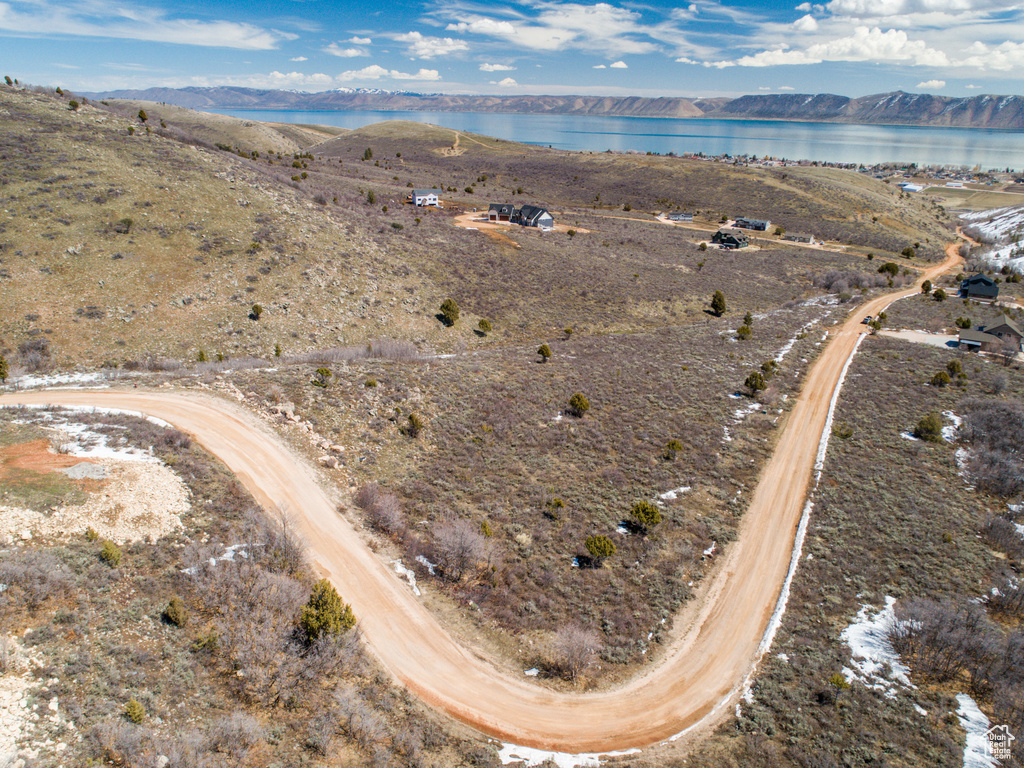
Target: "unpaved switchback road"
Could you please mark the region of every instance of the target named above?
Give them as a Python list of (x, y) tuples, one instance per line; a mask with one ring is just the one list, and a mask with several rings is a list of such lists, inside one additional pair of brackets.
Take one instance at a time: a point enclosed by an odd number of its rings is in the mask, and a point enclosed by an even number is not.
[[(2, 395), (0, 404), (59, 404), (97, 406), (137, 411), (160, 418), (191, 434), (231, 469), (261, 504), (287, 506), (310, 545), (312, 556), (356, 612), (367, 643), (386, 668), (421, 699), (490, 735), (525, 746), (569, 752), (604, 752), (651, 745), (697, 725), (696, 733), (726, 714), (758, 659), (758, 647), (775, 606), (790, 563), (794, 540), (831, 398), (863, 327), (858, 323), (863, 314), (875, 314), (897, 297), (917, 292), (917, 287), (866, 302), (835, 333), (813, 366), (759, 482), (737, 538), (677, 619), (665, 654), (640, 675), (618, 688), (595, 693), (557, 693), (498, 670), (479, 652), (459, 644), (422, 605), (404, 582), (377, 560), (339, 513), (307, 463), (295, 455), (271, 429), (233, 403), (202, 394), (130, 390), (52, 390)], [(946, 261), (927, 270), (921, 279), (933, 279), (959, 262), (953, 245)]]

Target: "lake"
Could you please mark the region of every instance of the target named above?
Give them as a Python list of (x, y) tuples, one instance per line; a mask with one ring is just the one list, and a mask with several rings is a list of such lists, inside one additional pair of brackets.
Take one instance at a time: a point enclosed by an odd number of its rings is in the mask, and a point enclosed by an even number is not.
[(211, 110), (217, 113), (266, 122), (322, 124), (352, 129), (387, 120), (405, 120), (422, 122), (503, 139), (573, 151), (652, 152), (662, 154), (702, 153), (706, 155), (742, 155), (869, 165), (888, 162), (989, 169), (1024, 169), (1024, 135), (1020, 132), (967, 128), (861, 125), (758, 120), (677, 119), (556, 115), (434, 112), (243, 110)]

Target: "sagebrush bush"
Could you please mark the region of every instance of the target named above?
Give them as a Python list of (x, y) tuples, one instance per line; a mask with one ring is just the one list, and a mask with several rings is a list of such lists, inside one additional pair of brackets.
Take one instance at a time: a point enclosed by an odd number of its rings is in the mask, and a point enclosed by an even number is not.
[(100, 555), (100, 559), (112, 567), (118, 567), (122, 558), (122, 550), (113, 542), (109, 540), (105, 540), (101, 546)]
[(131, 722), (137, 724), (141, 723), (146, 718), (146, 711), (142, 704), (135, 699), (132, 699), (125, 705), (124, 712), (125, 717)]

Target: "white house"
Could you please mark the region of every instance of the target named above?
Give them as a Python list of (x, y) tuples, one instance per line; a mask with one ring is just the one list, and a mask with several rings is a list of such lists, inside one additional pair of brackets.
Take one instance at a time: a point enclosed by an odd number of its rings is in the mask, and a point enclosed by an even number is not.
[(436, 189), (414, 189), (408, 199), (417, 207), (431, 206), (436, 207), (440, 207), (440, 201), (439, 196), (442, 190)]

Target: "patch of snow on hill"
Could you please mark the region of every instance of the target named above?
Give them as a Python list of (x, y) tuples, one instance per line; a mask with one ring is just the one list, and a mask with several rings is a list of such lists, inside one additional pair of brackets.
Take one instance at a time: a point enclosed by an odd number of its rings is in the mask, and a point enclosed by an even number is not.
[(1005, 266), (1019, 273), (1024, 273), (1024, 244), (1013, 241), (1014, 237), (1024, 233), (1024, 207), (1010, 207), (965, 214), (961, 217), (965, 224), (964, 229), (965, 233), (993, 246), (981, 255), (982, 260), (991, 266), (1000, 269)]
[(959, 704), (957, 713), (961, 726), (966, 730), (966, 742), (964, 750), (964, 768), (992, 768), (1000, 764), (989, 755), (989, 744), (987, 734), (990, 727), (990, 721), (981, 711), (974, 700), (967, 694), (960, 694), (956, 697)]
[(909, 678), (909, 669), (902, 662), (892, 646), (888, 636), (889, 629), (895, 620), (893, 607), (897, 599), (887, 595), (885, 608), (878, 610), (869, 605), (863, 605), (852, 623), (843, 630), (839, 638), (851, 648), (851, 667), (844, 667), (842, 672), (849, 683), (859, 682), (866, 687), (883, 692), (887, 698), (896, 698), (896, 685), (913, 688)]

